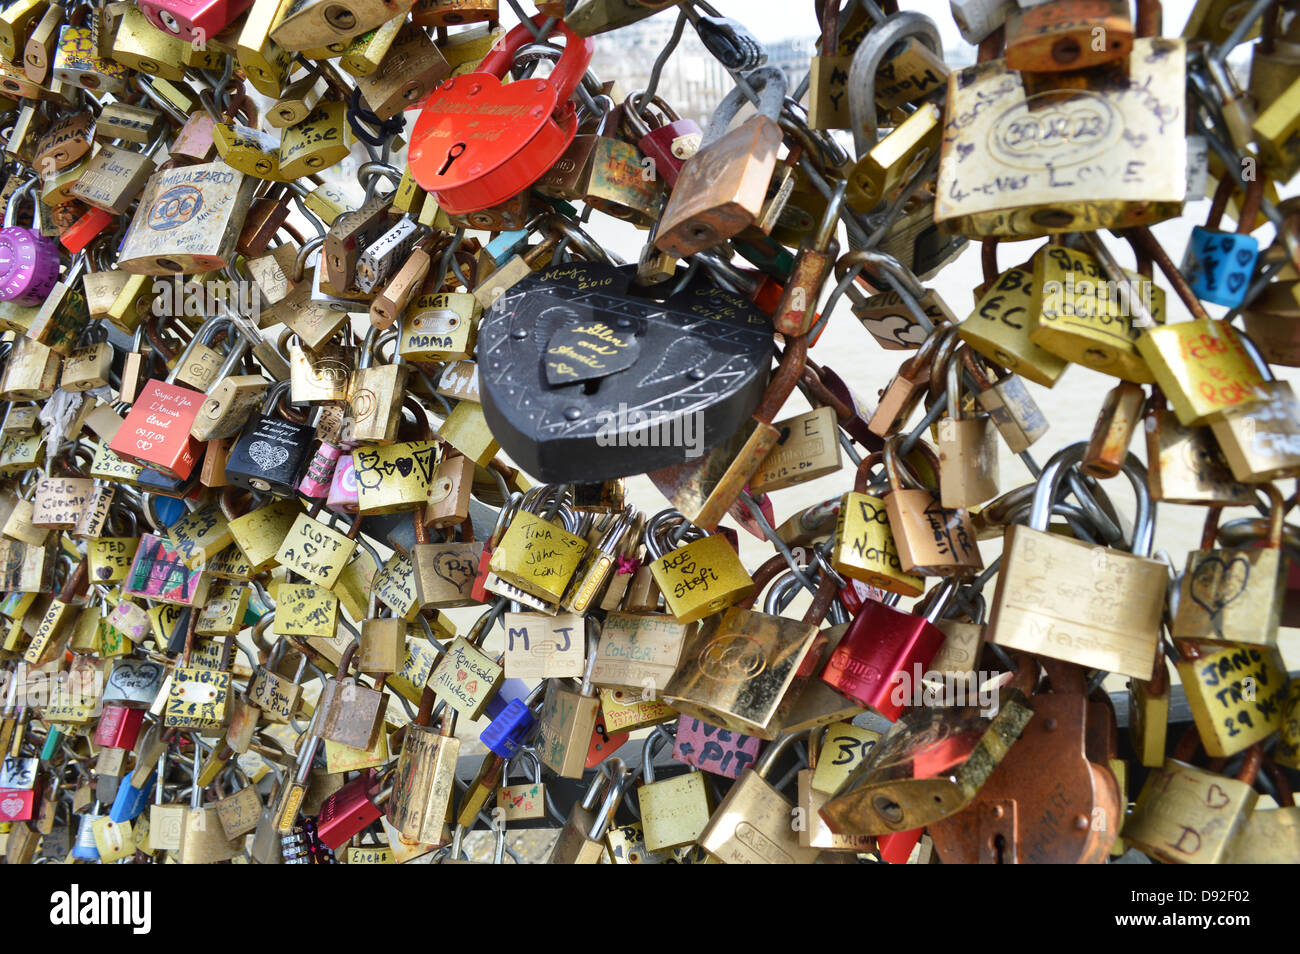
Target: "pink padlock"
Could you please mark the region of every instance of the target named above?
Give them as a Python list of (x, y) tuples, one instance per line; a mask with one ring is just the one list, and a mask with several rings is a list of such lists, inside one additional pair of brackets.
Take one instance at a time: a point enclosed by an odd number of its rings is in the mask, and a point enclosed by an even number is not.
[(329, 488), (329, 492), (326, 503), (330, 510), (340, 514), (355, 514), (359, 508), (358, 495), (353, 456), (349, 453), (338, 457)]
[(138, 7), (157, 28), (188, 43), (196, 41), (203, 43), (221, 33), (238, 17), (252, 5), (253, 0), (165, 0), (161, 3), (139, 2)]
[(322, 440), (308, 466), (298, 488), (299, 492), (309, 498), (328, 497), (338, 462), (343, 452), (341, 447)]
[[(0, 300), (12, 301), (20, 305), (37, 305), (43, 302), (57, 281), (59, 269), (59, 253), (56, 243), (42, 234), (35, 226), (35, 204), (33, 209), (33, 226), (29, 228), (14, 226), (18, 204), (24, 196), (32, 193), (36, 185), (34, 178), (14, 193), (6, 210), (0, 235)], [(32, 196), (34, 203), (39, 202), (39, 197)]]

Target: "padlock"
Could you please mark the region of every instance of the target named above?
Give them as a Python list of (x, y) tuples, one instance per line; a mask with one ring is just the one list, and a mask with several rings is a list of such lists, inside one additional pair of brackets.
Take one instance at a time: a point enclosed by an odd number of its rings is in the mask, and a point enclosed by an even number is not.
[(1192, 290), (1200, 299), (1233, 308), (1243, 303), (1259, 252), (1259, 243), (1249, 234), (1255, 227), (1259, 204), (1263, 196), (1264, 179), (1256, 178), (1248, 184), (1245, 198), (1238, 212), (1238, 228), (1235, 234), (1219, 230), (1218, 225), (1229, 197), (1237, 184), (1226, 174), (1219, 183), (1204, 227), (1194, 226), (1180, 269), (1186, 274)]
[[(689, 623), (720, 612), (749, 596), (754, 590), (754, 583), (728, 541), (719, 534), (710, 535), (691, 525), (675, 511), (667, 511), (651, 519), (647, 527), (646, 542), (651, 557), (650, 572), (667, 603), (669, 614), (680, 623)], [(667, 537), (675, 529), (679, 530), (681, 543), (671, 546)]]
[(547, 859), (547, 864), (598, 864), (606, 850), (604, 838), (616, 812), (629, 779), (625, 764), (620, 758), (613, 758), (602, 765), (602, 770), (596, 773), (583, 799), (575, 803)]
[[(897, 548), (900, 567), (904, 574), (955, 576), (969, 575), (982, 569), (983, 563), (976, 544), (974, 529), (967, 511), (946, 508), (940, 503), (938, 491), (927, 488), (899, 458), (897, 450), (902, 436), (895, 436), (886, 443), (883, 457), (890, 490), (884, 496), (885, 508)], [(936, 477), (939, 472), (937, 456), (926, 444), (920, 442), (919, 447)]]
[(1265, 548), (1215, 549), (1215, 541), (1221, 507), (1208, 509), (1200, 550), (1190, 553), (1181, 582), (1177, 610), (1171, 628), (1174, 639), (1194, 639), (1273, 647), (1276, 643), (1289, 564), (1281, 548), (1282, 522), (1281, 494), (1273, 484), (1267, 484), (1262, 487), (1273, 503)]
[(31, 195), (35, 184), (33, 180), (10, 196), (4, 217), (4, 227), (0, 231), (0, 251), (4, 252), (5, 267), (0, 273), (0, 300), (13, 301), (21, 305), (34, 305), (44, 301), (58, 278), (59, 266), (58, 249), (54, 243), (36, 229), (35, 211), (40, 201), (33, 196), (33, 227), (19, 227), (14, 225), (19, 203), (25, 195)]
[[(1080, 460), (1087, 447), (1082, 442), (1060, 450), (1043, 470), (1046, 477), (1036, 488), (1030, 527), (1014, 526), (1007, 528), (1002, 567), (989, 621), (989, 639), (996, 644), (1138, 678), (1148, 677), (1152, 672), (1167, 579), (1165, 565), (1144, 555), (1149, 552), (1152, 530), (1149, 498), (1141, 466), (1131, 455), (1123, 468), (1139, 501), (1130, 553), (1046, 533), (1050, 507), (1066, 468)], [(1044, 567), (1051, 567), (1051, 576), (1040, 575)]]
[(657, 97), (652, 101), (664, 115), (664, 121), (652, 128), (648, 124), (643, 92), (630, 94), (624, 104), (622, 121), (635, 139), (636, 147), (652, 162), (655, 175), (661, 178), (669, 188), (675, 187), (684, 164), (697, 152), (704, 134), (694, 119), (681, 119), (663, 100)]
[(1135, 383), (1151, 383), (1154, 377), (1136, 348), (1144, 319), (1164, 323), (1164, 291), (1134, 272), (1113, 275), (1102, 258), (1052, 244), (1035, 255), (1033, 278), (1035, 301), (1028, 316), (1030, 342), (1064, 359)]
[(955, 581), (948, 581), (933, 597), (924, 617), (904, 614), (882, 603), (869, 600), (865, 602), (837, 647), (831, 654), (820, 676), (823, 681), (858, 704), (872, 709), (891, 721), (897, 720), (910, 696), (907, 690), (921, 672), (926, 672), (946, 637), (934, 623), (946, 610), (956, 587)]
[[(316, 730), (322, 739), (361, 749), (371, 749), (383, 725), (383, 717), (389, 697), (383, 693), (359, 684), (355, 678), (345, 675), (328, 680), (318, 706), (320, 714)], [(353, 641), (344, 653), (338, 668), (340, 673), (346, 674), (355, 656), (357, 645)]]
[(1060, 0), (1016, 10), (1006, 20), (1006, 62), (1010, 69), (1034, 72), (1054, 72), (1092, 69), (1127, 56), (1132, 46), (1134, 34), (1128, 3), (1123, 0), (1104, 0), (1100, 3), (1090, 0)]
[(244, 215), (248, 208), (257, 180), (231, 168), (221, 161), (161, 171), (153, 174), (140, 198), (138, 208), (119, 254), (118, 266), (124, 271), (148, 275), (201, 272), (223, 268), (232, 261)]
[[(1148, 90), (1152, 100), (1180, 112), (1185, 78), (1183, 40), (1156, 37), (1134, 39), (1126, 76), (1104, 70), (1081, 74), (1085, 88), (1062, 94), (1056, 91), (1030, 93), (1021, 75), (1000, 64), (994, 68), (982, 63), (954, 73), (950, 78), (949, 114), (970, 117), (957, 128), (947, 128), (942, 146), (934, 213), (935, 221), (970, 237), (1029, 237), (1078, 229), (1151, 224), (1179, 213), (1186, 194), (1184, 130), (1154, 115), (1125, 94), (1134, 85)], [(1036, 130), (1035, 97), (1052, 97), (1062, 116), (1070, 116), (1070, 148), (1096, 175), (1061, 174), (1048, 136)], [(1117, 114), (1112, 134), (1082, 118), (1098, 98)], [(1153, 148), (1168, 161), (1154, 175), (1126, 176), (1127, 162), (1148, 164), (1143, 157)], [(1011, 90), (1001, 110), (978, 109), (978, 105), (1003, 86)], [(958, 163), (972, 148), (980, 156), (981, 170), (974, 173)], [(1004, 192), (991, 183), (1005, 175), (1015, 176), (1022, 188)], [(1127, 129), (1134, 139), (1117, 139), (1119, 128)]]
[(1145, 394), (1141, 387), (1129, 382), (1123, 382), (1108, 392), (1088, 443), (1088, 448), (1080, 465), (1082, 471), (1092, 477), (1107, 479), (1118, 475), (1127, 456), (1134, 432), (1142, 418)]
[(747, 768), (716, 808), (698, 842), (710, 855), (722, 863), (812, 864), (821, 850), (802, 847), (790, 821), (795, 806), (765, 778), (797, 736), (788, 735), (770, 745), (753, 767)]
[(314, 428), (300, 420), (287, 419), (277, 411), (288, 384), (283, 383), (266, 393), (264, 413), (247, 423), (231, 448), (225, 464), (226, 480), (230, 485), (276, 496), (293, 496), (310, 458)]
[(548, 503), (547, 497), (557, 488), (544, 488), (542, 493), (525, 496), (524, 506), (510, 523), (499, 543), (493, 550), (489, 564), (493, 573), (503, 581), (517, 587), (551, 605), (558, 605), (588, 548), (586, 541), (573, 532), (577, 529), (576, 516), (563, 497), (555, 509), (565, 525), (558, 525), (531, 512), (529, 508), (538, 511)]
[(716, 725), (761, 738), (774, 738), (778, 733), (777, 725), (786, 718), (812, 674), (814, 660), (820, 660), (818, 625), (828, 610), (836, 588), (827, 576), (801, 622), (775, 615), (781, 590), (775, 587), (769, 594), (762, 614), (734, 607), (702, 621), (683, 643), (680, 666), (663, 690), (663, 699), (673, 708)]
[[(1107, 765), (1097, 763), (1091, 740), (1100, 715), (1086, 697), (1084, 673), (1079, 667), (1046, 663), (1052, 692), (1038, 692), (1030, 700), (1034, 713), (980, 789), (972, 805), (927, 827), (940, 857), (945, 863), (1099, 864), (1105, 862), (1117, 837), (1122, 817), (1119, 784)], [(1022, 657), (1018, 665), (1038, 671), (1031, 657)], [(1036, 787), (1032, 779), (1053, 778), (1051, 787)]]
[[(507, 453), (525, 470), (544, 479), (591, 482), (667, 467), (724, 441), (758, 404), (771, 354), (770, 322), (742, 297), (703, 283), (661, 303), (631, 298), (630, 274), (596, 263), (552, 266), (510, 288), (484, 316), (477, 332), (484, 417)], [(600, 311), (591, 320), (575, 323), (565, 316), (588, 301)], [(537, 413), (539, 402), (549, 408), (544, 418)], [(694, 393), (700, 398), (687, 404), (682, 399)], [(521, 364), (529, 368), (527, 379), (520, 376)], [(713, 354), (723, 361), (716, 374)], [(727, 340), (725, 356), (717, 347)]]
[(745, 98), (738, 88), (729, 92), (713, 115), (697, 153), (684, 164), (659, 222), (655, 247), (683, 258), (728, 240), (754, 224), (762, 209), (776, 161), (782, 134), (777, 120), (786, 91), (785, 75), (778, 70), (766, 67), (752, 72), (745, 79), (760, 92), (759, 114), (729, 133), (726, 128)]
[(186, 43), (204, 44), (209, 37), (215, 37), (240, 16), (251, 4), (251, 0), (210, 0), (206, 2), (167, 2), (142, 2), (139, 7), (151, 23), (166, 34), (176, 37)]
[(597, 653), (599, 628), (594, 619), (587, 616), (585, 641), (586, 662), (581, 683), (575, 690), (567, 681), (552, 679), (545, 681), (545, 695), (539, 715), (536, 742), (538, 755), (544, 765), (563, 778), (580, 778), (586, 765), (587, 750), (600, 716), (600, 699), (596, 694), (592, 679)]
[(870, 470), (884, 460), (882, 454), (874, 454), (865, 458), (858, 468), (853, 491), (841, 497), (835, 529), (835, 544), (831, 556), (831, 567), (846, 577), (904, 596), (918, 596), (925, 590), (922, 577), (904, 571), (883, 498), (870, 490), (869, 481)]
[(972, 351), (968, 350), (961, 355), (977, 386), (977, 400), (989, 414), (1008, 447), (1014, 453), (1020, 454), (1044, 435), (1049, 425), (1046, 417), (1019, 376), (1011, 373), (995, 381), (990, 378), (984, 365)]
[[(1249, 751), (1235, 778), (1228, 778), (1187, 764), (1192, 753), (1183, 754), (1186, 745), (1180, 744), (1180, 750), (1149, 775), (1138, 797), (1133, 814), (1125, 824), (1124, 837), (1126, 842), (1164, 863), (1221, 863), (1255, 807), (1258, 797), (1253, 785), (1263, 757), (1257, 748)], [(1194, 751), (1195, 736), (1189, 729), (1189, 736)]]
[(269, 31), (271, 39), (284, 50), (304, 53), (338, 45), (338, 50), (329, 49), (331, 54), (338, 55), (346, 49), (347, 42), (357, 35), (377, 27), (389, 19), (405, 15), (411, 9), (411, 4), (402, 0), (375, 0), (346, 7), (338, 3), (308, 0), (278, 13)]
[[(565, 53), (549, 81), (529, 80), (526, 101), (521, 105), (508, 103), (524, 88), (506, 94), (500, 81), (517, 51), (534, 37), (525, 24), (514, 28), (481, 63), (477, 72), (445, 82), (428, 98), (413, 131), (410, 164), (416, 179), (449, 214), (461, 214), (492, 206), (532, 185), (566, 149), (576, 134), (577, 119), (568, 102), (590, 60), (593, 44), (560, 23), (566, 39)], [(481, 110), (480, 102), (505, 107), (492, 122), (501, 129), (490, 138), (492, 131), (481, 127), (469, 133), (463, 127), (463, 109)], [(545, 18), (540, 16), (534, 21), (541, 26)]]
[(1176, 664), (1198, 732), (1207, 754), (1217, 758), (1233, 755), (1270, 736), (1281, 727), (1287, 695), (1287, 677), (1275, 647), (1213, 643), (1185, 640), (1177, 645), (1182, 657)]
[(1066, 360), (1032, 342), (1031, 335), (1034, 329), (1030, 318), (1036, 299), (1032, 272), (1024, 268), (1012, 268), (998, 275), (976, 304), (974, 312), (961, 324), (959, 333), (963, 340), (991, 361), (1046, 387), (1053, 387), (1068, 365)]
[[(985, 502), (998, 494), (997, 431), (990, 416), (985, 414), (963, 420), (961, 413), (961, 387), (964, 365), (959, 356), (954, 353), (948, 357), (946, 372), (947, 417), (938, 421), (936, 447), (939, 458), (940, 503), (947, 509), (966, 509)], [(937, 380), (932, 378), (932, 389)]]
[(1263, 376), (1234, 327), (1206, 318), (1148, 329), (1138, 340), (1138, 349), (1150, 368), (1181, 424), (1190, 428), (1220, 418), (1230, 409), (1268, 398)]
[(641, 814), (647, 850), (664, 851), (696, 842), (712, 815), (713, 801), (710, 789), (703, 773), (697, 770), (662, 780), (655, 779), (654, 753), (660, 744), (673, 739), (666, 729), (660, 727), (647, 736), (643, 749), (643, 784), (636, 791)]
[(1161, 397), (1148, 402), (1145, 421), (1147, 456), (1149, 462), (1148, 481), (1153, 500), (1192, 505), (1250, 505), (1254, 500), (1254, 492), (1248, 484), (1236, 481), (1209, 427), (1183, 427)]

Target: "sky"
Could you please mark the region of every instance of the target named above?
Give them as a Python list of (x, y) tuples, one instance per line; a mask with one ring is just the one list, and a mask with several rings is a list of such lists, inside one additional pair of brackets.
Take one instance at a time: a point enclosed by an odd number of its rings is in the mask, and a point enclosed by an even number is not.
[[(710, 0), (711, 5), (723, 15), (741, 20), (762, 43), (816, 32), (817, 26), (812, 0)], [(964, 44), (953, 20), (947, 0), (899, 0), (900, 10), (914, 10), (926, 13), (936, 22), (945, 49)], [(1176, 35), (1180, 33), (1194, 4), (1194, 0), (1164, 0), (1164, 35)], [(675, 8), (668, 8), (655, 16), (669, 18), (675, 16)], [(503, 1), (503, 14), (508, 13)]]

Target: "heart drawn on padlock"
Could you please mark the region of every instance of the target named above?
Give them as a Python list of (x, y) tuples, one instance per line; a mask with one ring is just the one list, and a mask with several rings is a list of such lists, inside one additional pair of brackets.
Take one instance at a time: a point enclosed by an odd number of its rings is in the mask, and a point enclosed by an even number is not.
[(475, 564), (452, 553), (443, 552), (438, 554), (434, 562), (433, 570), (436, 576), (459, 588), (463, 586), (465, 582), (474, 576), (476, 568)]
[(289, 454), (287, 448), (270, 444), (264, 441), (259, 440), (253, 442), (249, 448), (249, 455), (256, 464), (264, 471), (269, 471), (284, 464), (288, 460)]
[(1190, 589), (1190, 595), (1194, 602), (1213, 618), (1217, 618), (1227, 606), (1240, 597), (1247, 587), (1251, 568), (1248, 560), (1240, 555), (1226, 560), (1220, 556), (1210, 556), (1202, 559), (1193, 573)]
[(1248, 267), (1254, 259), (1257, 254), (1246, 248), (1241, 248), (1236, 253), (1236, 260), (1238, 265), (1243, 268)]
[(1230, 800), (1228, 796), (1217, 783), (1212, 783), (1209, 788), (1206, 794), (1206, 807), (1212, 810), (1217, 810), (1221, 809), (1228, 804)]
[(0, 814), (9, 819), (14, 819), (24, 806), (23, 800), (17, 797), (6, 797), (0, 804)]
[(1239, 272), (1233, 272), (1228, 276), (1227, 283), (1229, 290), (1234, 293), (1238, 292), (1246, 283), (1246, 277), (1245, 273)]

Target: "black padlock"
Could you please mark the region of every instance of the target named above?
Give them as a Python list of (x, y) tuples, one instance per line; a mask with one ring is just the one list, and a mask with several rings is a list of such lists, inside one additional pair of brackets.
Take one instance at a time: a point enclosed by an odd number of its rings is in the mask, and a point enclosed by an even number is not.
[(700, 16), (694, 21), (698, 34), (706, 49), (728, 69), (744, 73), (766, 64), (768, 57), (764, 48), (743, 24), (730, 18), (711, 16)]
[(260, 414), (246, 425), (230, 451), (225, 470), (227, 482), (233, 486), (281, 497), (291, 497), (296, 494), (298, 482), (314, 454), (316, 428), (308, 424), (289, 420), (278, 411), (287, 382), (268, 391), (265, 408), (269, 413)]
[(548, 267), (512, 286), (481, 319), (477, 347), (482, 405), (488, 425), (504, 451), (527, 473), (548, 483), (595, 482), (648, 472), (697, 458), (729, 438), (755, 410), (767, 383), (773, 347), (770, 319), (745, 298), (697, 278), (661, 303), (650, 290), (631, 289), (635, 268), (577, 261)]

